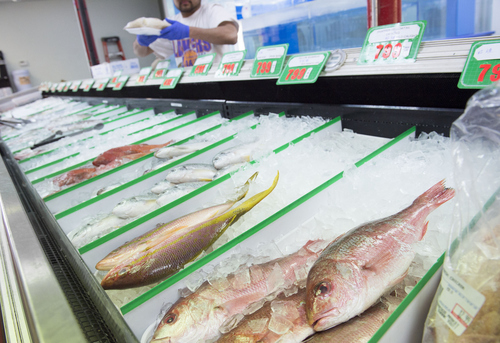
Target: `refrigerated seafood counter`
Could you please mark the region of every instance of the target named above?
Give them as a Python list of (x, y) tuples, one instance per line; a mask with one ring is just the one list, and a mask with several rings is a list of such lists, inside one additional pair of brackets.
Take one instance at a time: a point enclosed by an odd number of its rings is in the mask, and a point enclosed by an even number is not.
[[(356, 64), (360, 49), (348, 49), (346, 62), (339, 70), (324, 70), (315, 84), (276, 86), (276, 78), (252, 79), (249, 74), (252, 61), (246, 61), (238, 77), (217, 78), (212, 71), (205, 77), (183, 77), (175, 89), (161, 90), (154, 80), (138, 86), (133, 75), (124, 89), (57, 92), (45, 91), (42, 99), (6, 112), (1, 117), (19, 120), (15, 125), (2, 127), (0, 189), (2, 217), (1, 284), (3, 327), (7, 341), (84, 342), (233, 341), (239, 337), (293, 336), (299, 341), (315, 333), (308, 323), (298, 323), (301, 312), (314, 313), (312, 304), (298, 305), (291, 299), (307, 291), (308, 274), (321, 253), (331, 242), (363, 223), (386, 218), (406, 208), (429, 189), (453, 187), (449, 128), (462, 113), (474, 91), (456, 88), (472, 39), (424, 42), (416, 62), (408, 65), (362, 66)], [(389, 271), (406, 270), (378, 304), (385, 314), (371, 334), (373, 342), (420, 342), (426, 314), (439, 281), (452, 205), (445, 200), (427, 217), (429, 223), (414, 241), (412, 257), (404, 267), (386, 263)], [(331, 291), (328, 281), (314, 290), (319, 294)], [(255, 286), (259, 289), (246, 298), (242, 294)], [(311, 321), (316, 328), (321, 328), (322, 320)], [(374, 270), (386, 266), (380, 260)], [(267, 308), (270, 317), (259, 314)]]

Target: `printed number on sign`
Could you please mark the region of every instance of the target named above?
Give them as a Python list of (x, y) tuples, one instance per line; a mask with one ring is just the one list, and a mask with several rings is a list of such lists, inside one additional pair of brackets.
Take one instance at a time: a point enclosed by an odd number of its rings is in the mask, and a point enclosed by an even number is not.
[(495, 65), (492, 69), (490, 64), (481, 64), (478, 68), (482, 69), (477, 80), (479, 82), (483, 82), (486, 76), (490, 70), (491, 68), (491, 75), (489, 75), (489, 79), (493, 82), (499, 81), (500, 79), (500, 64)]
[(286, 80), (299, 80), (303, 78), (305, 71), (306, 73), (306, 68), (299, 68), (293, 69), (294, 68), (290, 69), (285, 79)]
[(224, 64), (223, 67), (222, 74), (230, 74), (234, 72), (235, 64), (236, 63), (233, 63), (229, 64)]
[(203, 73), (205, 69), (205, 65), (200, 65), (196, 66), (195, 70), (195, 74), (199, 74)]
[(258, 62), (257, 73), (258, 74), (266, 74), (270, 72), (272, 64), (272, 61), (267, 61), (269, 62)]

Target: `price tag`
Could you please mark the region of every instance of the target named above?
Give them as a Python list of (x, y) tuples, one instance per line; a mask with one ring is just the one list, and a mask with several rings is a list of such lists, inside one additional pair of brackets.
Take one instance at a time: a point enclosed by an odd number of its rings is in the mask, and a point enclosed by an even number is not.
[(301, 84), (315, 83), (325, 64), (329, 57), (330, 52), (318, 52), (320, 53), (301, 54), (290, 57), (286, 66), (280, 75), (277, 82), (278, 85)]
[(117, 90), (121, 90), (126, 84), (129, 79), (129, 77), (128, 75), (124, 75), (119, 77), (117, 82), (113, 87), (112, 89), (116, 91)]
[(216, 54), (212, 53), (213, 54), (208, 54), (198, 57), (193, 66), (190, 73), (190, 76), (203, 76), (207, 75), (211, 67)]
[(79, 88), (82, 83), (82, 81), (74, 81), (71, 86), (71, 90), (74, 92), (77, 92)]
[(63, 92), (67, 92), (70, 88), (71, 84), (71, 82), (66, 82), (64, 85), (62, 92), (63, 90)]
[(165, 77), (167, 73), (169, 65), (170, 65), (170, 60), (163, 60), (158, 63), (154, 72), (151, 77), (153, 79), (161, 79)]
[(426, 21), (418, 21), (380, 26), (371, 28), (368, 30), (358, 62), (358, 64), (387, 64), (415, 62), (418, 51), (426, 25)]
[(237, 76), (239, 73), (243, 64), (244, 59), (246, 55), (247, 50), (243, 50), (241, 51), (236, 51), (225, 53), (222, 58), (217, 70), (215, 74), (215, 78), (216, 77)]
[(151, 73), (152, 67), (144, 67), (146, 68), (142, 68), (139, 73), (139, 76), (136, 81), (136, 84), (144, 84), (146, 81), (150, 73)]
[(55, 83), (51, 85), (50, 91), (53, 93), (57, 90), (58, 84), (59, 83)]
[(112, 85), (116, 84), (118, 80), (118, 79), (121, 75), (122, 71), (116, 71), (112, 76), (110, 81), (109, 84)]
[(458, 88), (484, 88), (492, 84), (492, 83), (500, 80), (500, 40), (490, 40), (492, 41), (477, 42), (473, 43), (460, 78), (458, 84)]
[(178, 68), (170, 70), (169, 70), (160, 87), (160, 89), (174, 89), (180, 79), (184, 70), (183, 68)]
[(108, 83), (109, 82), (109, 78), (103, 78), (105, 79), (100, 79), (95, 82), (95, 85), (94, 85), (97, 91), (103, 91)]
[(440, 286), (443, 290), (438, 299), (437, 306), (437, 313), (447, 324), (454, 333), (459, 336), (465, 331), (479, 311), (485, 301), (485, 296), (469, 285), (449, 268), (444, 267)]
[(257, 50), (256, 55), (250, 76), (255, 78), (262, 77), (277, 76), (281, 73), (284, 63), (289, 44), (285, 44), (273, 46), (261, 47)]
[(83, 82), (82, 87), (84, 92), (89, 92), (93, 85), (95, 81), (94, 79), (89, 79), (91, 80), (87, 80)]

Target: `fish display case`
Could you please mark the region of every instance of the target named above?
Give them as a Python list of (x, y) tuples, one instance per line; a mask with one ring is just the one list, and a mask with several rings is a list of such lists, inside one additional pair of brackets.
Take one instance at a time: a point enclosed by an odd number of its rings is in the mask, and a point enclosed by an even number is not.
[[(445, 179), (446, 187), (454, 187), (449, 128), (461, 114), (474, 90), (458, 89), (456, 85), (473, 40), (423, 42), (417, 61), (410, 65), (358, 66), (359, 49), (346, 49), (346, 63), (337, 70), (325, 70), (314, 84), (276, 86), (276, 78), (250, 78), (251, 60), (245, 62), (239, 76), (218, 78), (213, 71), (202, 77), (184, 76), (173, 90), (161, 90), (157, 79), (138, 85), (134, 76), (118, 91), (109, 86), (103, 90), (45, 91), (43, 99), (12, 110), (5, 115), (26, 119), (22, 127), (1, 131), (2, 173), (2, 266), (5, 278), (2, 312), (7, 337), (31, 337), (40, 341), (63, 341), (66, 336), (75, 341), (130, 342), (149, 342), (159, 324), (167, 322), (168, 307), (209, 287), (223, 294), (243, 292), (259, 279), (262, 299), (280, 292), (296, 293), (305, 286), (308, 271), (326, 245), (355, 227), (369, 221), (382, 219), (401, 211), (432, 186)], [(420, 341), (427, 312), (438, 283), (453, 205), (450, 201), (428, 216), (428, 226), (413, 248), (416, 254), (406, 276), (399, 280), (396, 303), (388, 301), (386, 319), (372, 335), (371, 342)], [(251, 311), (241, 311), (247, 304), (235, 297), (231, 306), (219, 301), (204, 317), (202, 305), (191, 310), (195, 323), (185, 323), (183, 330), (197, 333), (177, 341), (216, 341), (218, 334), (222, 342)], [(292, 335), (293, 324), (286, 312), (278, 312), (251, 333)], [(127, 258), (102, 267), (119, 247), (133, 248), (141, 242), (141, 262), (136, 261), (135, 250), (126, 250)], [(173, 333), (160, 332), (154, 341), (175, 341)], [(161, 245), (151, 239), (157, 232), (167, 244)], [(171, 259), (158, 268), (153, 265), (167, 256)], [(286, 270), (284, 261), (288, 259), (296, 261)], [(304, 338), (313, 334), (305, 325)], [(176, 224), (174, 231), (163, 230)], [(177, 224), (182, 219), (191, 224)]]

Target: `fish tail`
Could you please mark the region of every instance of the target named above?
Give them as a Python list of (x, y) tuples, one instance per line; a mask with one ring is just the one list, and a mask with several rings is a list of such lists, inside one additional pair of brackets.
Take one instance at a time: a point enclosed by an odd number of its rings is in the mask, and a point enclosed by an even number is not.
[(250, 184), (250, 181), (255, 180), (258, 174), (258, 172), (255, 172), (245, 183), (245, 184), (239, 187), (236, 191), (235, 197), (233, 199), (229, 199), (228, 202), (228, 203), (233, 202), (231, 203), (235, 203), (244, 198), (248, 192)]
[[(240, 208), (245, 212), (249, 211), (251, 209), (273, 191), (276, 186), (278, 182), (279, 176), (279, 170), (272, 184), (268, 189), (257, 194), (252, 197), (237, 207)], [(255, 173), (249, 180), (253, 177), (257, 175)]]
[(425, 206), (431, 209), (431, 211), (435, 209), (449, 200), (453, 198), (455, 194), (455, 190), (452, 188), (445, 188), (445, 178), (437, 183), (421, 195), (415, 200), (413, 204), (419, 206)]

